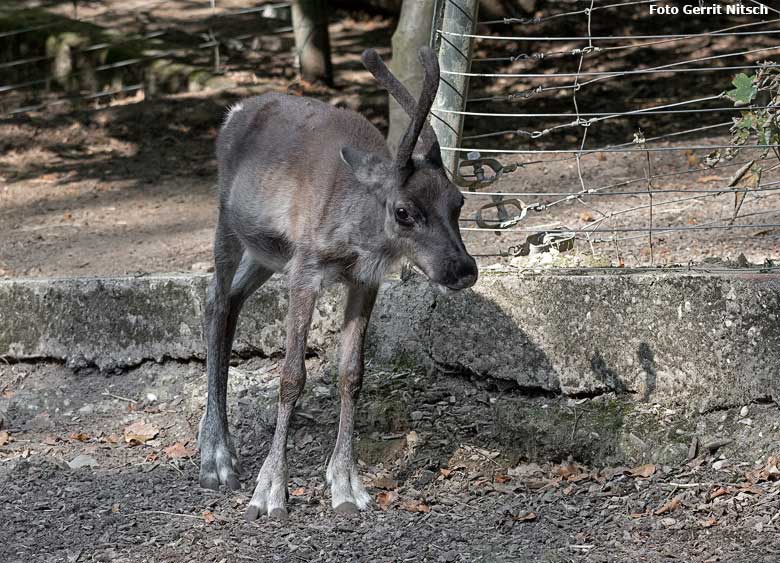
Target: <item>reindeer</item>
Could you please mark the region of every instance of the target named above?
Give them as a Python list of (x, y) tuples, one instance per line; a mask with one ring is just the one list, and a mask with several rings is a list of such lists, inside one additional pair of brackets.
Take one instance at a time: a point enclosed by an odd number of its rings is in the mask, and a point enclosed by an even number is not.
[(427, 118), (438, 88), (439, 65), (431, 49), (422, 49), (419, 56), (426, 74), (418, 103), (371, 49), (363, 53), (363, 64), (400, 104), (412, 120), (393, 159), (380, 132), (361, 115), (309, 98), (269, 93), (240, 102), (230, 109), (216, 141), (219, 178), (219, 214), (215, 236), (215, 272), (208, 290), (206, 314), (208, 397), (198, 436), (201, 455), (200, 486), (215, 489), (222, 485), (238, 490), (241, 468), (228, 428), (226, 401), (229, 359), (239, 313), (245, 300), (276, 272), (286, 272), (289, 286), (289, 308), (286, 324), (286, 352), (281, 368), (277, 422), (270, 450), (260, 470), (246, 516), (249, 521), (263, 514), (286, 521), (287, 481), (286, 443), (293, 409), (304, 388), (306, 377), (304, 359), (308, 332), (317, 297), (324, 288), (336, 282), (347, 285), (347, 293), (339, 366), (340, 415), (336, 442), (326, 470), (335, 512), (356, 513), (372, 503), (357, 471), (353, 451), (354, 412), (364, 373), (363, 341), (379, 286), (387, 271), (404, 257), (417, 266), (433, 283), (450, 290), (466, 289), (477, 281), (477, 265), (462, 243), (458, 222), (464, 197), (445, 175), (438, 143)]

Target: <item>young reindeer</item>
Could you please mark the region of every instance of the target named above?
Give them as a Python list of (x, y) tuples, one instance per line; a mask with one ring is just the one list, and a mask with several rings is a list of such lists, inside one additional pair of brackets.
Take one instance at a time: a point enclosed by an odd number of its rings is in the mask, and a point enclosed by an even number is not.
[[(219, 176), (219, 214), (215, 242), (215, 272), (209, 289), (206, 309), (208, 400), (199, 431), (201, 486), (216, 489), (222, 484), (238, 490), (239, 461), (227, 427), (226, 398), (229, 358), (240, 309), (245, 300), (275, 272), (287, 272), (289, 292), (285, 357), (281, 369), (277, 423), (270, 450), (260, 471), (246, 517), (251, 521), (263, 513), (286, 520), (287, 474), (286, 447), (290, 419), (307, 377), (304, 362), (307, 335), (318, 294), (333, 281), (346, 284), (348, 289), (339, 366), (340, 416), (337, 439), (325, 473), (331, 487), (333, 508), (339, 512), (358, 512), (371, 503), (356, 469), (352, 445), (355, 407), (364, 371), (363, 340), (379, 286), (387, 270), (404, 256), (419, 267), (432, 282), (456, 291), (474, 285), (478, 274), (475, 261), (466, 251), (459, 232), (458, 219), (464, 198), (444, 174), (439, 146), (427, 119), (439, 82), (439, 64), (430, 48), (419, 51), (426, 75), (418, 104), (372, 49), (364, 52), (363, 63), (412, 118), (393, 160), (379, 131), (359, 114), (307, 98), (270, 93), (241, 102), (231, 109), (216, 141)], [(412, 155), (416, 144), (420, 155)]]

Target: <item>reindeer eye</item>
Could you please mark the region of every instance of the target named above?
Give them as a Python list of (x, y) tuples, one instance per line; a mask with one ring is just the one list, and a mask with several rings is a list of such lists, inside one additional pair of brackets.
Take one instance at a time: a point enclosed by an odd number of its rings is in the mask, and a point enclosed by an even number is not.
[(405, 208), (400, 207), (395, 209), (395, 217), (397, 222), (403, 225), (407, 226), (412, 224), (413, 220), (408, 212)]

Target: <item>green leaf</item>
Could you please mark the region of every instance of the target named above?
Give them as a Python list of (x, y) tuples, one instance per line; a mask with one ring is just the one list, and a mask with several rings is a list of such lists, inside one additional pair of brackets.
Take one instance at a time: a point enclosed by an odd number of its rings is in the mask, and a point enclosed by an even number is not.
[(753, 83), (753, 78), (743, 73), (739, 73), (732, 82), (732, 84), (735, 88), (726, 92), (727, 97), (734, 101), (736, 105), (747, 105), (752, 101), (758, 92), (758, 88)]

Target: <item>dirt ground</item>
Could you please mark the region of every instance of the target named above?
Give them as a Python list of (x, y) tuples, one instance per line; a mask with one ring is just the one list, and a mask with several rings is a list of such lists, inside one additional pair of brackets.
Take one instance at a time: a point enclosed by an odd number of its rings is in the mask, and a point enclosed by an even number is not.
[[(386, 97), (359, 63), (359, 54), (368, 46), (388, 57), (394, 22), (388, 17), (337, 13), (331, 26), (336, 82), (332, 89), (296, 82), (290, 32), (264, 39), (259, 49), (225, 43), (220, 56), (226, 76), (236, 87), (225, 90), (171, 95), (146, 101), (141, 94), (72, 111), (59, 108), (0, 120), (0, 277), (127, 274), (200, 270), (208, 267), (216, 210), (214, 192), (217, 171), (212, 147), (227, 106), (240, 98), (270, 90), (301, 92), (362, 113), (386, 131)], [(735, 221), (752, 227), (655, 234), (652, 257), (646, 232), (602, 233), (579, 237), (571, 260), (576, 264), (640, 266), (697, 263), (711, 257), (734, 261), (742, 253), (752, 264), (780, 258), (780, 229), (770, 226), (778, 223), (776, 190), (747, 196)], [(653, 198), (653, 227), (699, 227), (732, 220), (735, 203), (731, 192), (693, 200), (687, 190), (724, 187), (742, 163), (759, 155), (747, 151), (714, 169), (703, 165), (707, 150), (653, 153), (650, 163), (654, 189), (680, 189), (684, 192), (659, 194)], [(648, 196), (639, 194), (606, 197), (588, 196), (534, 211), (514, 227), (523, 232), (488, 233), (464, 232), (465, 243), (484, 265), (509, 262), (508, 252), (531, 233), (557, 228), (639, 228), (651, 225)], [(80, 17), (135, 33), (172, 29), (194, 33), (206, 23), (221, 37), (233, 37), (252, 28), (254, 15), (214, 19), (198, 4), (173, 2), (146, 10), (141, 0), (132, 4), (79, 2)], [(583, 89), (578, 98), (583, 112), (615, 111), (680, 101), (692, 90), (715, 94), (729, 88), (730, 73), (714, 72), (702, 83), (699, 74), (636, 76)], [(585, 62), (588, 70), (611, 70), (667, 63), (747, 48), (765, 49), (773, 45), (773, 36), (717, 37), (669, 43)], [(483, 191), (518, 192), (523, 204), (548, 204), (560, 198), (543, 194), (576, 191), (582, 187), (576, 161), (567, 155), (543, 155), (541, 163), (529, 164)], [(735, 113), (620, 118), (590, 126), (588, 148), (630, 141), (641, 128), (647, 138), (730, 119)], [(508, 128), (544, 129), (557, 121), (501, 122), (487, 118), (467, 118), (464, 144), (486, 147), (578, 148), (582, 130), (566, 128), (532, 142), (510, 133), (496, 138), (469, 140), (468, 136)], [(582, 181), (588, 189), (644, 177), (648, 162), (645, 154), (592, 153), (581, 160)], [(667, 18), (664, 29), (628, 11), (617, 29), (612, 18), (594, 17), (593, 34), (688, 33), (728, 25), (730, 21)], [(507, 102), (470, 105), (470, 109), (494, 112), (571, 112), (571, 94), (565, 92), (530, 99), (525, 106)], [(654, 147), (720, 144), (729, 141), (722, 127), (653, 143)], [(532, 28), (540, 33), (577, 34), (582, 21), (565, 17)], [(474, 79), (472, 95), (492, 95), (529, 85)], [(532, 67), (535, 71), (568, 72), (576, 61), (570, 57), (545, 59)], [(512, 54), (517, 45), (482, 41), (476, 57)], [(475, 209), (490, 200), (485, 196), (469, 195), (462, 228), (473, 228)], [(751, 64), (775, 55), (763, 52), (727, 59), (712, 64)], [(774, 186), (780, 175), (769, 159), (760, 183)], [(498, 70), (517, 72), (528, 67), (527, 60), (499, 65)], [(502, 162), (540, 160), (536, 154), (501, 158)], [(647, 182), (627, 184), (620, 191), (646, 191)], [(241, 4), (218, 2), (220, 10), (230, 11)], [(541, 42), (532, 47), (541, 52), (551, 49), (553, 44)], [(704, 105), (721, 108), (730, 104), (727, 99)], [(71, 5), (62, 4), (56, 10), (70, 16)], [(577, 46), (575, 42), (553, 45), (564, 50)], [(487, 69), (486, 63), (474, 62), (476, 69)]]
[[(771, 456), (780, 442), (780, 411), (771, 403), (700, 414), (648, 405), (618, 406), (612, 397), (567, 401), (549, 397), (526, 398), (513, 389), (440, 374), (426, 374), (406, 369), (370, 369), (360, 402), (357, 439), (360, 470), (377, 505), (357, 517), (333, 514), (324, 480), (324, 466), (335, 439), (338, 400), (335, 386), (316, 358), (309, 361), (310, 381), (293, 422), (290, 444), (290, 521), (285, 525), (262, 518), (249, 524), (242, 517), (273, 431), (276, 361), (258, 358), (236, 362), (231, 371), (229, 407), (232, 427), (246, 472), (240, 492), (213, 492), (199, 488), (195, 432), (205, 399), (204, 365), (197, 363), (148, 363), (122, 374), (75, 373), (53, 363), (0, 365), (0, 520), (3, 524), (0, 560), (10, 563), (81, 562), (363, 561), (502, 562), (775, 562), (780, 556), (777, 528), (780, 505), (779, 459)], [(652, 440), (640, 429), (651, 425), (660, 443), (677, 444), (673, 456), (659, 456), (660, 446), (629, 456), (610, 443), (609, 430), (629, 423), (635, 424), (631, 440)], [(567, 416), (560, 442), (538, 434), (548, 418), (547, 432), (555, 432), (555, 416)], [(530, 412), (540, 413), (536, 422), (524, 417)]]

